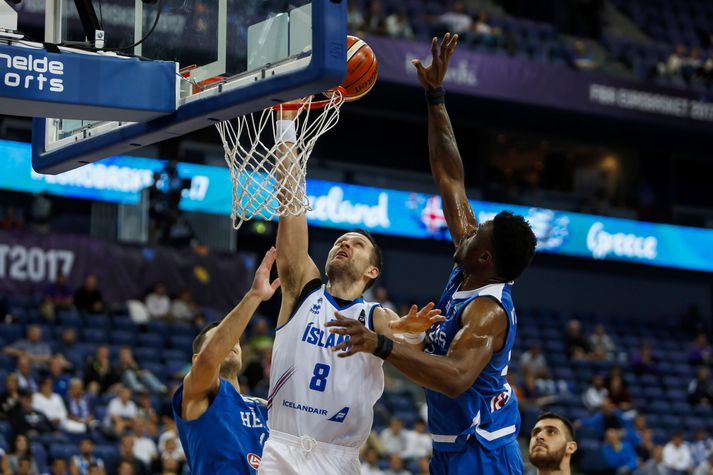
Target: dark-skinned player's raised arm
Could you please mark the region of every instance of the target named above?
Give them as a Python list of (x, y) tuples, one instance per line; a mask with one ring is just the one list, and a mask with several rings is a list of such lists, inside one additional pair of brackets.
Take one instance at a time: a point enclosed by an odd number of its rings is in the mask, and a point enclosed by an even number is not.
[[(277, 268), (282, 284), (282, 294), (281, 307), (277, 324), (278, 328), (288, 322), (300, 293), (306, 284), (312, 280), (320, 278), (320, 272), (308, 252), (309, 243), (308, 238), (308, 228), (306, 214), (295, 216), (279, 216), (276, 244), (277, 250)], [(278, 152), (282, 157), (277, 170), (278, 178), (284, 182), (295, 169), (292, 165), (297, 158), (292, 150), (294, 143), (290, 141), (290, 123), (295, 120), (299, 112), (284, 110), (281, 114), (280, 120), (288, 131), (282, 135), (284, 142), (278, 146)], [(282, 191), (289, 194), (289, 184)], [(278, 192), (278, 199), (282, 200), (282, 195)]]
[[(443, 208), (448, 227), (455, 245), (459, 245), (463, 237), (473, 233), (477, 225), (476, 217), (466, 195), (463, 164), (445, 103), (428, 105), (428, 131), (429, 157), (433, 177), (442, 198)], [(446, 34), (439, 48), (437, 37), (432, 39), (432, 64), (425, 68), (418, 59), (412, 61), (417, 70), (420, 82), (428, 92), (442, 91), (441, 86), (450, 60), (456, 49), (458, 42), (458, 35)]]

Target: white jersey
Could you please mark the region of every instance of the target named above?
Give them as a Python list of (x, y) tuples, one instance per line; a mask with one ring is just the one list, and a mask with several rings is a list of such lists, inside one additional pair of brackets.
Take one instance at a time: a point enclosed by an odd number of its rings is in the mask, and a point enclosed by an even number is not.
[(332, 352), (331, 348), (344, 341), (346, 337), (330, 333), (324, 324), (333, 319), (337, 311), (346, 318), (357, 319), (373, 330), (373, 311), (379, 304), (367, 303), (360, 297), (342, 308), (327, 291), (325, 285), (321, 285), (299, 301), (291, 319), (276, 331), (272, 357), (268, 403), (268, 424), (270, 429), (298, 437), (309, 436), (320, 442), (351, 447), (360, 447), (369, 435), (373, 420), (373, 406), (382, 394), (384, 386), (383, 360), (371, 354), (359, 353), (347, 358), (338, 358), (338, 352)]

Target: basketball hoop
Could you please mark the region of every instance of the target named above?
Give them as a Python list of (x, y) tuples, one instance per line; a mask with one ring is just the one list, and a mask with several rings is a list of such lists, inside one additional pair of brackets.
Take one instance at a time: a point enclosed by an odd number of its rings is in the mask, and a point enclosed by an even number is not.
[[(342, 87), (337, 87), (325, 95), (328, 99), (316, 101), (311, 97), (299, 102), (278, 105), (255, 113), (239, 117), (234, 121), (226, 121), (216, 124), (224, 146), (225, 158), (232, 179), (232, 205), (231, 216), (234, 228), (239, 229), (243, 222), (256, 218), (270, 220), (277, 216), (295, 216), (304, 214), (310, 209), (306, 191), (306, 166), (317, 140), (338, 123), (341, 106), (344, 102), (345, 92)], [(284, 141), (289, 137), (275, 125), (281, 112), (286, 110), (299, 111), (295, 120), (296, 141), (292, 142)]]

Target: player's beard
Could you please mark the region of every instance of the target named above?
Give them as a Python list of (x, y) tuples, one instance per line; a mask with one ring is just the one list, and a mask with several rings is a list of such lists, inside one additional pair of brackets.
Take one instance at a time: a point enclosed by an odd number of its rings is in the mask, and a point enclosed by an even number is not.
[(345, 281), (350, 282), (358, 281), (361, 276), (357, 270), (353, 262), (349, 261), (345, 262), (341, 262), (337, 260), (333, 260), (326, 266), (326, 273), (330, 282)]
[(239, 359), (236, 358), (231, 355), (230, 357), (226, 358), (223, 362), (220, 367), (220, 376), (226, 379), (236, 378), (239, 373), (241, 369), (242, 363)]
[(530, 454), (530, 462), (538, 469), (544, 471), (554, 471), (560, 468), (566, 452), (566, 445), (563, 445), (560, 449), (554, 452), (547, 451), (547, 453)]

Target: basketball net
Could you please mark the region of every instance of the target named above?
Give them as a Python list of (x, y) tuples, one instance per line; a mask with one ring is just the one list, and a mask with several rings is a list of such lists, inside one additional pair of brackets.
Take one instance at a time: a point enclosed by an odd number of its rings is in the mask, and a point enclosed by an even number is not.
[[(233, 121), (226, 121), (216, 124), (224, 146), (225, 159), (229, 169), (232, 182), (232, 204), (231, 217), (236, 231), (245, 222), (254, 218), (270, 220), (277, 216), (295, 216), (304, 214), (311, 209), (306, 192), (306, 168), (308, 160), (318, 139), (338, 123), (341, 106), (344, 102), (343, 90), (336, 87), (326, 100), (316, 101), (311, 97), (300, 103), (284, 104), (240, 117)], [(276, 127), (276, 120), (280, 118), (283, 110), (298, 110), (295, 121), (296, 141), (288, 142), (287, 134)]]

